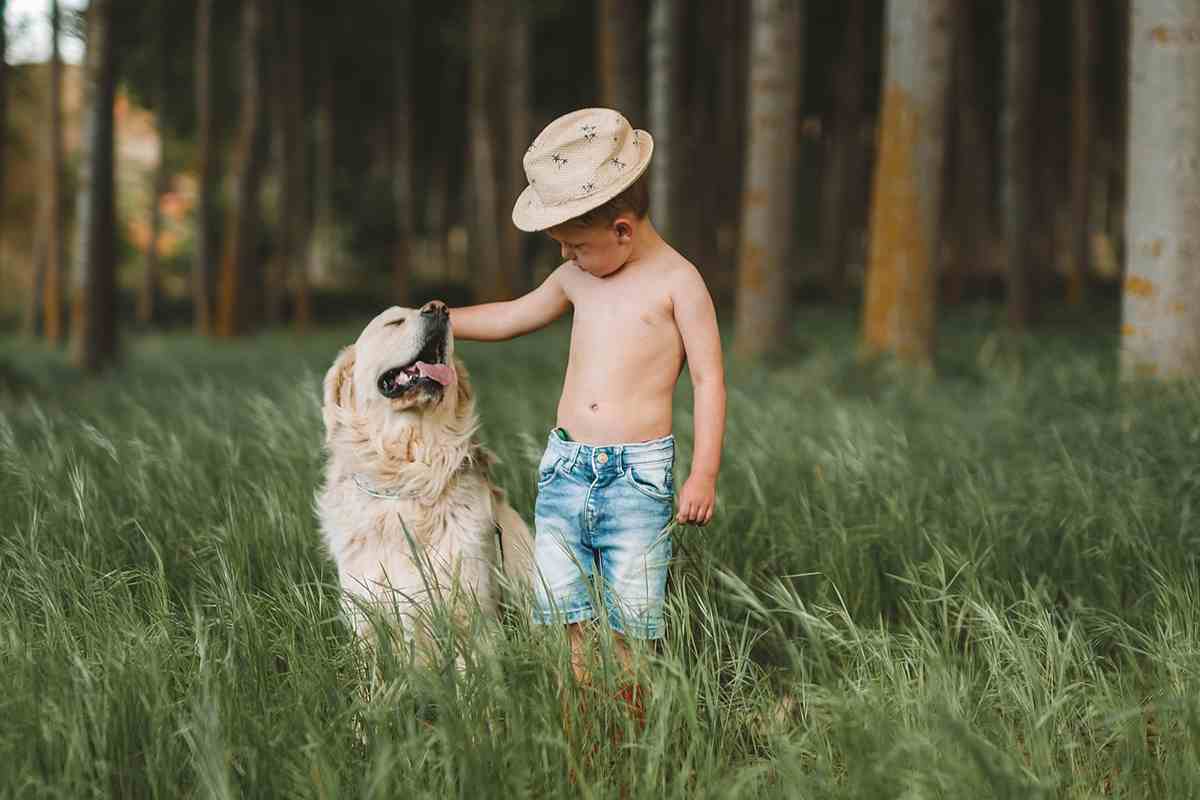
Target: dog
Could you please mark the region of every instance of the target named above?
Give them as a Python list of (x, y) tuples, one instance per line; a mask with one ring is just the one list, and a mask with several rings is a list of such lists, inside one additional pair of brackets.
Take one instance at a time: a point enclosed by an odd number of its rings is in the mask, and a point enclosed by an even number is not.
[(461, 619), (475, 606), (494, 619), (501, 599), (501, 574), (513, 588), (528, 588), (533, 570), (531, 531), (488, 474), (496, 458), (477, 441), (478, 419), (468, 373), (455, 353), (447, 306), (435, 300), (418, 309), (391, 307), (370, 321), (355, 343), (341, 350), (323, 380), (323, 415), (327, 456), (324, 479), (315, 499), (322, 537), (336, 565), (350, 615), (359, 638), (371, 640), (372, 627), (363, 607), (379, 610), (400, 624), (407, 640), (420, 641), (422, 620), (439, 597), (451, 603), (455, 618)]

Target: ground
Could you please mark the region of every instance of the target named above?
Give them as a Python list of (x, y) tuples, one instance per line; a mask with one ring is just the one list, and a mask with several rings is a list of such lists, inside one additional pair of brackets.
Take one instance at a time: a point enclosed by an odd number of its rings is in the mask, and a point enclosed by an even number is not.
[[(999, 322), (987, 309), (956, 311), (942, 327), (938, 377), (917, 378), (855, 361), (856, 321), (848, 312), (798, 309), (795, 336), (780, 359), (759, 368), (730, 364), (729, 423), (717, 518), (708, 529), (677, 529), (667, 638), (652, 665), (646, 727), (637, 731), (609, 697), (602, 667), (583, 720), (557, 688), (567, 669), (564, 641), (511, 616), (492, 649), (466, 648), (465, 669), (415, 670), (398, 655), (385, 658), (370, 693), (339, 610), (333, 566), (320, 549), (311, 503), (321, 464), (320, 375), (355, 329), (328, 330), (302, 340), (280, 332), (229, 345), (176, 334), (129, 339), (123, 368), (98, 383), (77, 378), (61, 357), (14, 337), (0, 338), (0, 758), (0, 793), (27, 796), (475, 796), (1054, 797), (1186, 797), (1200, 790), (1200, 460), (1200, 384), (1121, 388), (1116, 381), (1116, 330), (1055, 326), (1015, 344), (994, 334)], [(567, 343), (564, 326), (516, 342), (461, 345), (481, 398), (484, 438), (504, 459), (495, 472), (521, 511), (531, 517), (535, 462), (553, 414)], [(684, 386), (677, 407), (681, 480), (691, 455), (690, 393)]]

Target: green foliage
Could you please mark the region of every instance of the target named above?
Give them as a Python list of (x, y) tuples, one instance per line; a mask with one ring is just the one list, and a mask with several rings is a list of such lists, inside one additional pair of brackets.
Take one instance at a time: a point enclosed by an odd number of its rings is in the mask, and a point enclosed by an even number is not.
[[(321, 465), (318, 395), (322, 373), (356, 329), (333, 330), (300, 341), (281, 333), (227, 346), (175, 335), (133, 340), (125, 368), (97, 383), (78, 378), (56, 353), (0, 340), (0, 361), (9, 363), (0, 391), (0, 732), (0, 792), (16, 795), (415, 796), (1085, 797), (1185, 797), (1200, 794), (1200, 597), (1198, 591), (1200, 385), (1136, 389), (1121, 398), (1115, 383), (1114, 338), (1046, 336), (1019, 361), (985, 335), (990, 320), (952, 318), (944, 329), (946, 375), (924, 381), (855, 366), (851, 319), (808, 310), (792, 363), (749, 369), (730, 364), (728, 432), (718, 515), (710, 529), (677, 529), (667, 639), (647, 670), (651, 687), (646, 728), (637, 732), (610, 698), (613, 677), (601, 662), (586, 716), (559, 697), (567, 660), (562, 637), (509, 616), (498, 635), (445, 639), (465, 666), (424, 670), (411, 667), (402, 648), (388, 648), (369, 677), (339, 616), (334, 567), (321, 550), (311, 507)], [(460, 344), (480, 394), (484, 439), (500, 454), (499, 479), (529, 517), (535, 459), (553, 416), (567, 345), (563, 326), (506, 345)], [(686, 386), (675, 409), (683, 472), (690, 457), (692, 410)]]

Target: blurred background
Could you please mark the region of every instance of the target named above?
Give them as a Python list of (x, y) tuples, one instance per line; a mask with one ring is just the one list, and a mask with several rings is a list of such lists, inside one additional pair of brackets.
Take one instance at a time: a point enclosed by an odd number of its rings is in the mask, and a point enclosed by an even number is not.
[(1018, 331), (1070, 309), (1117, 327), (1125, 263), (1131, 9), (1128, 0), (937, 2), (738, 0), (455, 0), (439, 3), (369, 0), (316, 4), (263, 0), (5, 0), (0, 113), (3, 201), (0, 213), (0, 329), (72, 345), (77, 365), (99, 369), (121, 352), (116, 331), (177, 327), (224, 338), (283, 324), (296, 327), (366, 317), (389, 303), (417, 304), (437, 295), (454, 304), (509, 298), (531, 289), (557, 262), (557, 251), (545, 237), (518, 234), (508, 217), (525, 182), (520, 159), (536, 131), (558, 115), (587, 105), (613, 106), (656, 137), (652, 218), (665, 237), (702, 270), (742, 357), (768, 351), (803, 303), (861, 307), (863, 348), (931, 364), (938, 310), (975, 301), (992, 305), (1007, 328)]

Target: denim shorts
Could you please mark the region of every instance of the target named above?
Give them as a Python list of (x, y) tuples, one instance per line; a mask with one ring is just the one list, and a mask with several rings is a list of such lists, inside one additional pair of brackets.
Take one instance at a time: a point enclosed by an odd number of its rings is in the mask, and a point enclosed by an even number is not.
[(538, 469), (538, 490), (535, 508), (535, 624), (569, 624), (597, 618), (599, 599), (612, 629), (633, 639), (656, 639), (662, 637), (664, 592), (671, 551), (669, 525), (673, 517), (673, 488), (674, 437), (670, 435), (646, 442), (600, 446), (561, 440), (553, 430)]

